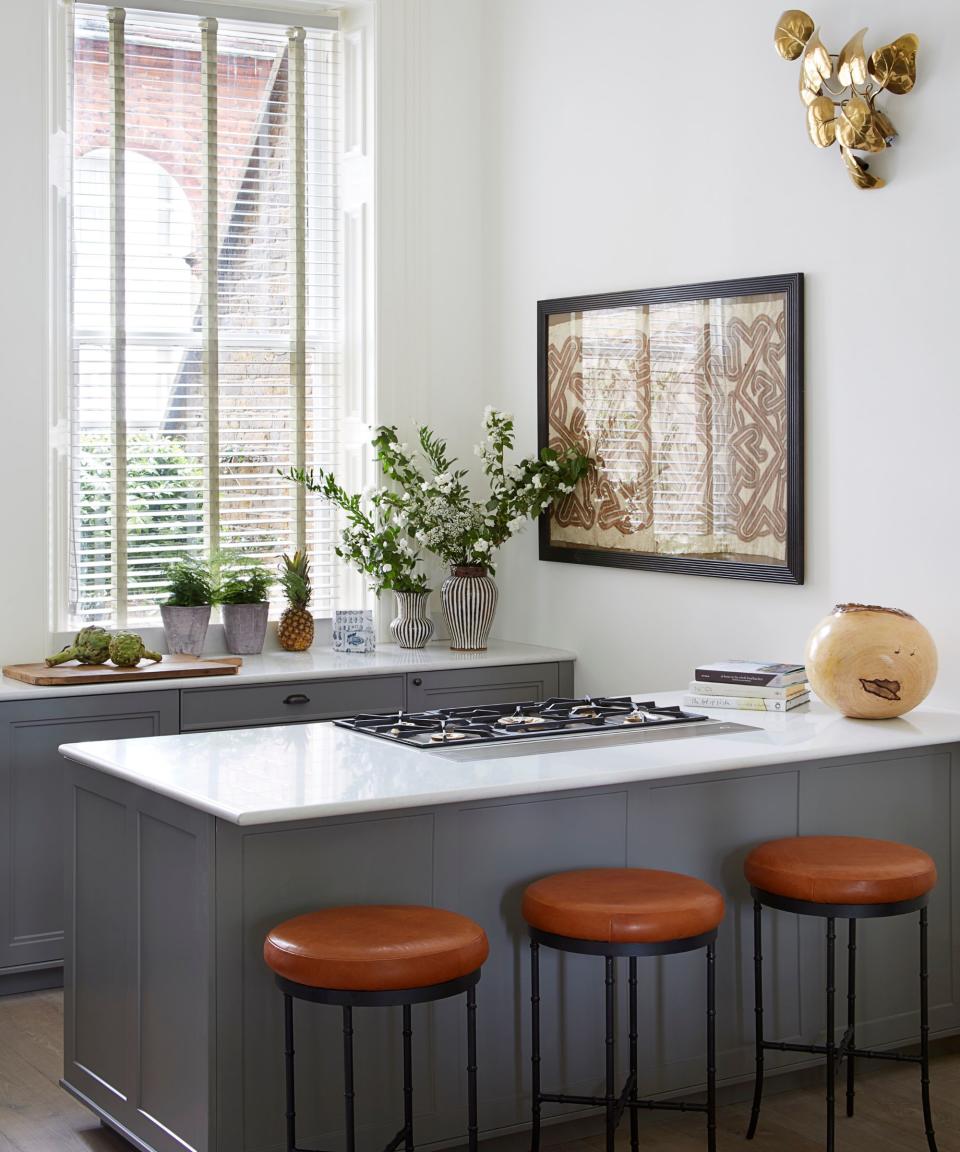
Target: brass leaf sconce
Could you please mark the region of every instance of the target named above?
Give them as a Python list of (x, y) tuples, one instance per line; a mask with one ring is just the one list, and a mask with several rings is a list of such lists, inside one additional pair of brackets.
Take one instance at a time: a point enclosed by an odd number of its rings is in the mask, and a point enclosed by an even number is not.
[(856, 152), (877, 153), (892, 145), (898, 133), (889, 117), (875, 105), (881, 92), (906, 94), (913, 88), (916, 78), (916, 56), (920, 42), (914, 34), (906, 34), (866, 55), (864, 44), (865, 28), (855, 33), (836, 56), (828, 52), (811, 17), (801, 10), (788, 10), (779, 19), (773, 38), (780, 57), (789, 60), (800, 59), (800, 96), (806, 108), (808, 133), (816, 147), (827, 148), (838, 142), (844, 164), (854, 184), (861, 189), (881, 188), (885, 182), (868, 171), (869, 165)]

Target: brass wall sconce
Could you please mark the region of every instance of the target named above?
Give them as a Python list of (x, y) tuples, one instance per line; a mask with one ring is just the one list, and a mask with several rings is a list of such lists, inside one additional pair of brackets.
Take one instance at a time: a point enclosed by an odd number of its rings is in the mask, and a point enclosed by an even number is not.
[(801, 59), (800, 96), (807, 110), (807, 129), (816, 147), (827, 148), (837, 142), (848, 174), (858, 189), (882, 188), (885, 181), (869, 172), (867, 161), (854, 153), (877, 153), (892, 145), (898, 133), (889, 117), (876, 106), (876, 99), (883, 91), (901, 95), (910, 92), (916, 82), (916, 56), (920, 42), (914, 34), (907, 34), (867, 55), (864, 48), (865, 28), (855, 33), (836, 56), (828, 52), (811, 17), (801, 10), (787, 10), (778, 20), (774, 38), (776, 50), (786, 60)]

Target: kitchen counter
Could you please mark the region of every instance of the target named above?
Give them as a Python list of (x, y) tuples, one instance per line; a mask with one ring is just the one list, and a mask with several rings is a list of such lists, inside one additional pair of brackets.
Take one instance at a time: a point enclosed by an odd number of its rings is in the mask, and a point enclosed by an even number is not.
[[(815, 702), (788, 714), (711, 712), (733, 731), (674, 728), (644, 739), (630, 733), (430, 750), (411, 748), (323, 723), (64, 745), (68, 813), (64, 1087), (144, 1152), (276, 1152), (283, 1140), (283, 1017), (279, 993), (262, 959), (263, 937), (274, 924), (312, 909), (352, 903), (426, 904), (457, 910), (483, 925), (492, 946), (478, 989), (480, 1136), (520, 1130), (529, 1123), (529, 960), (520, 900), (526, 884), (553, 871), (590, 867), (651, 867), (698, 875), (722, 890), (727, 905), (717, 944), (718, 1072), (720, 1086), (748, 1082), (753, 1071), (752, 906), (742, 861), (762, 839), (812, 833), (874, 836), (916, 845), (933, 855), (940, 877), (930, 901), (929, 974), (932, 1036), (960, 1034), (960, 714), (924, 707), (894, 721), (849, 721)], [(692, 953), (638, 964), (643, 1044), (639, 1091), (650, 1096), (695, 1092), (703, 1081), (705, 994), (702, 957)], [(602, 959), (541, 954), (541, 998), (546, 1010), (545, 1075), (554, 1091), (595, 1096), (603, 1071)], [(862, 921), (856, 939), (865, 977), (858, 1000), (857, 1040), (866, 1048), (900, 1047), (917, 1041), (917, 932), (914, 917)], [(823, 1043), (823, 924), (814, 919), (773, 912), (765, 946), (769, 1017), (785, 1042)], [(451, 1000), (413, 1011), (418, 1141), (434, 1148), (464, 1143), (462, 1004)], [(298, 1079), (311, 1087), (300, 1117), (303, 1147), (342, 1147), (341, 1020), (337, 1010), (298, 1003)], [(397, 1012), (362, 1010), (357, 1021), (357, 1095), (363, 1147), (383, 1147), (395, 1131), (402, 1100)], [(766, 1074), (803, 1067), (810, 1057), (790, 1051), (767, 1053)], [(668, 704), (680, 694), (642, 693)], [(933, 1080), (934, 1112), (943, 1098)]]
[[(671, 729), (650, 737), (622, 732), (586, 737), (550, 737), (531, 742), (444, 749), (416, 749), (326, 724), (277, 727), (69, 745), (61, 747), (63, 755), (238, 825), (262, 824), (557, 791), (772, 766), (791, 762), (899, 751), (960, 741), (960, 713), (921, 708), (904, 717), (887, 721), (851, 720), (816, 702), (786, 714), (697, 709), (718, 720), (741, 726), (742, 730), (719, 734), (690, 728)], [(680, 703), (682, 693), (655, 692), (636, 696), (663, 704)]]
[[(575, 655), (568, 651), (492, 639), (484, 652), (454, 652), (446, 642), (436, 642), (418, 650), (403, 649), (393, 644), (380, 645), (374, 653), (339, 653), (327, 648), (316, 647), (303, 653), (291, 653), (277, 650), (243, 658), (243, 665), (236, 675), (191, 679), (116, 683), (97, 685), (53, 687), (32, 686), (6, 677), (0, 677), (0, 702), (67, 696), (159, 690), (175, 688), (244, 686), (292, 681), (334, 679), (500, 666), (575, 661)], [(216, 659), (210, 653), (205, 658)]]

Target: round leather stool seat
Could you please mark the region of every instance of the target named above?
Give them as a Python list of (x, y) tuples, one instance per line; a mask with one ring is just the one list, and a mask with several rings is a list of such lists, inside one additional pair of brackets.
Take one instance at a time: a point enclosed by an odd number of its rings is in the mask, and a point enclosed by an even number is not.
[(692, 938), (717, 929), (724, 915), (724, 900), (719, 891), (701, 880), (673, 872), (631, 868), (600, 868), (560, 873), (548, 876), (528, 886), (523, 897), (523, 915), (529, 925), (543, 932), (576, 939), (613, 943), (655, 943)]
[(445, 910), (419, 906), (373, 905), (326, 908), (297, 917), (272, 928), (264, 943), (264, 961), (278, 976), (309, 987), (358, 991), (389, 991), (427, 987), (452, 981), (480, 969), (490, 950), (484, 929), (467, 917)]
[(888, 841), (846, 836), (802, 836), (771, 841), (754, 848), (745, 860), (745, 877), (753, 887), (788, 899), (824, 904), (889, 904), (917, 899), (932, 890), (937, 880), (936, 866), (930, 856), (917, 848)]

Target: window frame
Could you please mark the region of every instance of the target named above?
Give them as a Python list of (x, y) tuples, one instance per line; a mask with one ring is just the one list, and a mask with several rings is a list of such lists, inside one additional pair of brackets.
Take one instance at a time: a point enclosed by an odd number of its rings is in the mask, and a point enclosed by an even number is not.
[[(72, 500), (71, 495), (71, 411), (75, 344), (97, 342), (97, 330), (74, 331), (72, 320), (73, 285), (71, 224), (73, 173), (72, 143), (73, 15), (71, 0), (47, 0), (46, 87), (49, 149), (47, 255), (48, 338), (47, 358), (47, 569), (48, 575), (47, 630), (52, 642), (72, 632), (71, 607)], [(341, 290), (341, 420), (348, 434), (338, 446), (336, 469), (364, 488), (371, 484), (374, 472), (367, 448), (373, 420), (373, 345), (374, 281), (372, 264), (374, 176), (368, 130), (372, 92), (372, 43), (369, 14), (363, 17), (348, 8), (324, 10), (338, 21), (342, 45), (349, 39), (363, 51), (341, 52), (341, 94), (338, 130), (342, 153), (337, 157), (342, 185), (349, 171), (350, 194), (342, 198), (339, 214), (339, 271)], [(313, 0), (232, 0), (223, 6), (212, 0), (164, 2), (153, 0), (132, 8), (215, 15), (223, 18), (316, 26), (317, 7)], [(182, 348), (203, 346), (202, 333), (128, 333), (128, 343)], [(290, 351), (289, 336), (258, 338), (221, 331), (219, 344)], [(337, 591), (365, 607), (373, 601), (364, 581), (340, 564)], [(365, 399), (359, 414), (353, 401), (356, 393), (348, 341), (352, 337), (364, 348), (361, 387)], [(346, 232), (351, 217), (362, 221), (363, 242), (351, 258), (346, 252)], [(363, 124), (362, 165), (356, 164), (357, 142), (348, 140), (343, 127), (352, 120)], [(308, 321), (306, 350), (319, 345), (316, 329)], [(358, 288), (352, 294), (346, 287), (352, 270)], [(151, 623), (142, 627), (145, 634), (156, 630)], [(317, 205), (307, 204), (308, 220)]]

